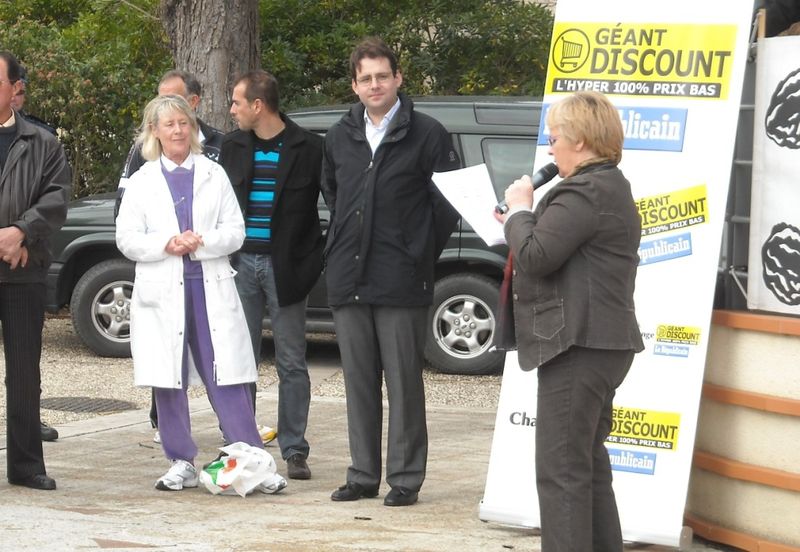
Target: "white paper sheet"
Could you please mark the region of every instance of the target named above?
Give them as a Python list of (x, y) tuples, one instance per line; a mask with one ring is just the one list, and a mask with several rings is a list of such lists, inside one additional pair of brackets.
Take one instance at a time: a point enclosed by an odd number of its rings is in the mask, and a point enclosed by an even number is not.
[(435, 184), (444, 196), (482, 239), (490, 246), (506, 243), (503, 231), (503, 225), (495, 219), (493, 213), (497, 200), (487, 168), (485, 164), (481, 164), (458, 170), (433, 174), (432, 178)]

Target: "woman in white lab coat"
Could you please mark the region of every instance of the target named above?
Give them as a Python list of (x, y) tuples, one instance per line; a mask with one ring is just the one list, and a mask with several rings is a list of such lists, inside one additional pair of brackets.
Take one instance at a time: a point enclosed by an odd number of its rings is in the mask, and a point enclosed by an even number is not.
[[(244, 221), (224, 169), (200, 154), (197, 120), (187, 102), (179, 96), (159, 96), (147, 105), (139, 140), (143, 155), (149, 162), (133, 175), (124, 193), (117, 221), (116, 241), (121, 253), (137, 263), (131, 311), (131, 340), (135, 385), (153, 387), (159, 418), (159, 426), (164, 453), (173, 465), (155, 484), (159, 490), (177, 490), (198, 485), (194, 461), (198, 449), (191, 436), (186, 385), (203, 381), (227, 440), (264, 448), (255, 421), (247, 384), (258, 379), (245, 319), (227, 256), (240, 248), (244, 238)], [(286, 485), (283, 481), (265, 492), (276, 492)]]

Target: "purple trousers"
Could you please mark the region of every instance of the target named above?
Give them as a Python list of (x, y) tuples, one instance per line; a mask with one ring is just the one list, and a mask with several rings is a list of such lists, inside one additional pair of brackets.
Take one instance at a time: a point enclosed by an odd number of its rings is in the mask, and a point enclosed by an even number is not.
[(207, 391), (209, 399), (218, 417), (221, 428), (228, 442), (244, 442), (252, 446), (263, 447), (254, 416), (248, 384), (218, 386), (214, 378), (214, 353), (210, 335), (205, 296), (202, 278), (185, 278), (185, 336), (182, 371), (183, 388), (179, 389), (165, 388), (154, 388), (154, 392), (159, 422), (159, 428), (164, 454), (170, 460), (181, 459), (193, 463), (198, 449), (191, 435), (191, 426), (187, 395), (188, 373), (188, 359), (190, 350), (198, 373)]

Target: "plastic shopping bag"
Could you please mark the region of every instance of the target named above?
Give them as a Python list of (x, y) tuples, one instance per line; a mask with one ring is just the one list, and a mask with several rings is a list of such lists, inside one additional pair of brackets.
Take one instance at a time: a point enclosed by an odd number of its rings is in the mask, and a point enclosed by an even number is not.
[(277, 493), (287, 485), (285, 479), (277, 473), (277, 466), (271, 454), (260, 448), (251, 446), (243, 442), (236, 442), (219, 449), (226, 455), (204, 467), (200, 474), (200, 480), (212, 494), (237, 494), (243, 497), (255, 490), (267, 493)]

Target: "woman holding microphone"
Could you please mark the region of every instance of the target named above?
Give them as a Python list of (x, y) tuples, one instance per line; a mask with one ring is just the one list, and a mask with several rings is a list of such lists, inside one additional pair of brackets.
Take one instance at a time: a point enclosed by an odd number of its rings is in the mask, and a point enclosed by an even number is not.
[(530, 176), (517, 180), (504, 192), (509, 213), (496, 216), (501, 220), (513, 260), (514, 317), (520, 365), (524, 371), (538, 368), (538, 397), (536, 443), (536, 471), (544, 552), (622, 552), (623, 546), (609, 460), (604, 444), (612, 425), (612, 399), (631, 366), (635, 353), (644, 349), (635, 314), (633, 296), (637, 269), (641, 222), (628, 182), (617, 166), (621, 159), (624, 135), (617, 110), (601, 93), (579, 92), (552, 105), (547, 116), (550, 150), (563, 180), (546, 193), (532, 212), (533, 192)]

